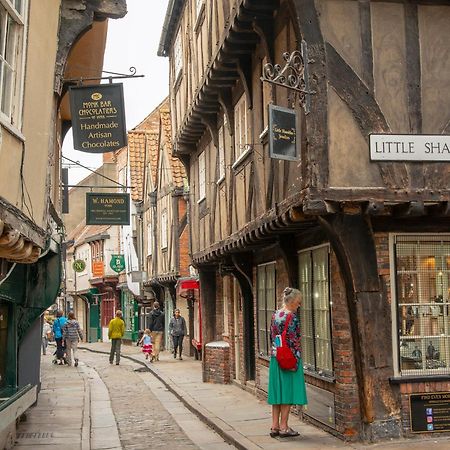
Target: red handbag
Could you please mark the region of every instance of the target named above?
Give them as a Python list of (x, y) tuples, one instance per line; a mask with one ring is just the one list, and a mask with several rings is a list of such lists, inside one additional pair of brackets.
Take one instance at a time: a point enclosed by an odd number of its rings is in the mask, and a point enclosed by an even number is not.
[(296, 370), (297, 366), (297, 360), (287, 343), (286, 338), (287, 329), (292, 317), (290, 313), (286, 319), (284, 329), (280, 337), (280, 346), (276, 348), (276, 357), (279, 367), (284, 370)]

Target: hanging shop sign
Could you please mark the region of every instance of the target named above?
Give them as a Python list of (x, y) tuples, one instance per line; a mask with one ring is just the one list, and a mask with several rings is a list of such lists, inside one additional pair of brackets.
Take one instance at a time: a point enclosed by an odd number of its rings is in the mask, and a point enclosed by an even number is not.
[(123, 87), (122, 83), (91, 86), (70, 87), (70, 100), (74, 149), (90, 153), (102, 153), (115, 151), (127, 145), (124, 102), (123, 95)]
[(86, 193), (86, 225), (130, 225), (130, 194), (126, 193)]
[(104, 265), (103, 260), (92, 261), (92, 274), (93, 278), (100, 278), (104, 276)]
[(414, 394), (410, 395), (411, 430), (416, 433), (431, 432), (446, 432), (450, 431), (450, 392), (436, 392), (434, 393)]
[(125, 268), (125, 259), (123, 254), (119, 254), (115, 255), (111, 256), (110, 266), (112, 270), (118, 273), (122, 272)]
[(272, 158), (288, 160), (298, 160), (297, 148), (296, 113), (294, 110), (274, 105), (269, 105), (269, 145), (270, 157)]
[(86, 265), (85, 261), (78, 259), (74, 261), (72, 265), (73, 269), (76, 273), (80, 273), (84, 271), (86, 267)]
[(382, 134), (370, 134), (370, 159), (373, 161), (423, 161), (427, 162), (440, 161), (450, 161), (450, 136), (446, 135), (404, 135)]

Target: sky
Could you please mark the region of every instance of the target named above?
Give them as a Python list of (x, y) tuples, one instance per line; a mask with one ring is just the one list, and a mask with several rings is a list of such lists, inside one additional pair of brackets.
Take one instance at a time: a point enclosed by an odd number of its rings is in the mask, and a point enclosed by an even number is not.
[[(124, 18), (116, 20), (109, 20), (106, 47), (103, 70), (128, 74), (131, 66), (136, 67), (136, 75), (146, 75), (142, 78), (115, 80), (123, 83), (127, 130), (131, 130), (147, 116), (168, 94), (168, 58), (158, 57), (157, 53), (168, 0), (127, 0), (128, 13)], [(73, 149), (72, 134), (70, 130), (65, 137), (63, 148), (63, 155), (92, 169), (99, 167), (102, 163), (102, 155), (85, 153)], [(70, 165), (69, 170), (69, 184), (76, 184), (88, 175), (89, 171)], [(64, 166), (67, 161), (63, 160)]]

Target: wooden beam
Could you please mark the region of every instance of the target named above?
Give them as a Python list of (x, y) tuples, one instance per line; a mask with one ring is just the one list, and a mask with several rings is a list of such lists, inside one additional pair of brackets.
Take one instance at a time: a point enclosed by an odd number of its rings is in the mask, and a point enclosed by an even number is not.
[(409, 217), (413, 216), (416, 217), (425, 215), (425, 207), (423, 201), (412, 201), (401, 205), (395, 206), (393, 212), (394, 216), (405, 217)]
[(362, 51), (362, 78), (372, 94), (374, 91), (373, 59), (372, 42), (372, 34), (371, 11), (370, 0), (359, 0), (359, 8), (361, 37)]

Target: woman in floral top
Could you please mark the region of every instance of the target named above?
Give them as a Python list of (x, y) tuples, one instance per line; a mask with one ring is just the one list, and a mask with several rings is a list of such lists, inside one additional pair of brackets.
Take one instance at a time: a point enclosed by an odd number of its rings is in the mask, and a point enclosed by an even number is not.
[[(301, 303), (301, 293), (296, 289), (288, 287), (284, 289), (282, 297), (283, 303), (283, 307), (273, 314), (271, 328), (271, 335), (272, 347), (269, 370), (268, 403), (272, 405), (272, 426), (270, 432), (270, 437), (291, 437), (298, 436), (299, 433), (291, 429), (288, 425), (289, 414), (291, 405), (303, 405), (307, 404), (306, 392), (301, 354), (301, 339), (299, 323), (297, 315), (297, 310)], [(280, 336), (283, 332), (288, 316), (290, 320), (287, 330), (286, 337), (286, 341), (288, 345), (297, 359), (297, 368), (293, 370), (284, 370), (279, 367), (276, 357), (276, 349), (280, 344)]]

